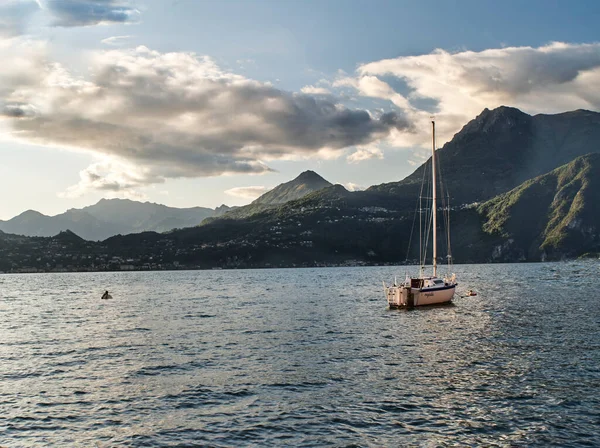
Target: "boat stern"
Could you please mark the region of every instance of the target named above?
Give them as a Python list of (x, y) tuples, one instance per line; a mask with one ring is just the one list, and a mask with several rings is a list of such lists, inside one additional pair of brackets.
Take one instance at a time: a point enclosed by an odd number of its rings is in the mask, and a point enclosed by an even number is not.
[(400, 286), (395, 285), (393, 286), (384, 286), (384, 289), (388, 304), (390, 308), (399, 308), (410, 307), (414, 306), (414, 294), (409, 286), (400, 285)]

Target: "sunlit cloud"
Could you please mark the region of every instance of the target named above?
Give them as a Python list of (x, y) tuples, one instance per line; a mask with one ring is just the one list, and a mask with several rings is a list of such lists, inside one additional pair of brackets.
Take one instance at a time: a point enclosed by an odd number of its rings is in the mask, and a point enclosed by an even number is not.
[(130, 41), (133, 36), (127, 35), (123, 35), (125, 36), (114, 36), (101, 40), (101, 43), (112, 46), (120, 46), (125, 45)]
[(327, 89), (322, 87), (318, 87), (311, 85), (307, 85), (301, 89), (301, 92), (306, 94), (315, 95), (329, 95), (331, 94), (330, 90)]
[[(464, 51), (454, 53), (438, 50), (426, 55), (402, 57), (377, 61), (361, 65), (358, 69), (356, 77), (341, 76), (335, 83), (339, 86), (353, 87), (365, 96), (386, 99), (402, 110), (412, 123), (423, 123), (414, 135), (396, 131), (389, 142), (397, 146), (428, 145), (429, 113), (412, 105), (419, 99), (432, 100), (437, 109), (435, 113), (440, 145), (449, 140), (469, 120), (475, 117), (485, 108), (494, 108), (504, 104), (517, 107), (529, 113), (555, 113), (579, 108), (600, 109), (600, 43), (583, 44), (552, 43), (541, 47), (512, 47), (485, 50), (480, 52)], [(409, 92), (405, 97), (399, 94), (380, 77), (399, 77), (408, 87)]]
[(355, 151), (347, 157), (348, 162), (352, 163), (356, 163), (367, 160), (372, 159), (383, 159), (383, 153), (380, 148), (375, 144), (359, 147), (357, 147)]
[(104, 197), (111, 198), (117, 197), (140, 200), (146, 197), (145, 193), (140, 192), (140, 188), (151, 183), (160, 183), (162, 179), (155, 179), (151, 182), (144, 170), (124, 162), (118, 162), (108, 159), (94, 163), (80, 172), (80, 181), (76, 184), (68, 188), (63, 192), (59, 193), (58, 196), (64, 198), (75, 198), (80, 197), (86, 194), (90, 191), (97, 191), (102, 192)]
[(246, 199), (255, 199), (259, 197), (268, 191), (269, 191), (273, 188), (262, 186), (248, 186), (246, 187), (237, 187), (226, 190), (225, 193), (229, 195)]
[[(0, 55), (8, 63), (8, 71), (0, 74), (0, 118), (11, 125), (11, 137), (30, 143), (85, 151), (142, 168), (137, 175), (139, 184), (158, 183), (170, 178), (188, 178), (238, 173), (265, 173), (271, 171), (267, 163), (279, 159), (339, 157), (345, 147), (365, 145), (411, 126), (401, 113), (391, 112), (374, 115), (365, 110), (348, 109), (332, 99), (285, 91), (222, 69), (210, 58), (189, 53), (161, 53), (142, 47), (126, 50), (118, 49), (93, 53), (90, 62), (90, 76), (86, 79), (75, 76), (66, 68), (50, 59), (43, 44), (21, 42), (22, 50), (0, 41)], [(82, 189), (134, 188), (130, 181), (118, 183), (87, 180), (81, 182), (73, 195)]]
[(349, 191), (360, 191), (365, 190), (365, 187), (351, 182), (349, 182), (342, 185)]

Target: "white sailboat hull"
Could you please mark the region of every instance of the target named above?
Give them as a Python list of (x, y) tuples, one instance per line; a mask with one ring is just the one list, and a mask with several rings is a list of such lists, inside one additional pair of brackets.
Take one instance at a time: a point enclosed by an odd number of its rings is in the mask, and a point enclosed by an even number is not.
[(456, 285), (452, 285), (439, 288), (412, 288), (408, 286), (392, 286), (384, 288), (388, 304), (392, 308), (419, 306), (434, 305), (448, 303), (452, 301), (455, 291)]

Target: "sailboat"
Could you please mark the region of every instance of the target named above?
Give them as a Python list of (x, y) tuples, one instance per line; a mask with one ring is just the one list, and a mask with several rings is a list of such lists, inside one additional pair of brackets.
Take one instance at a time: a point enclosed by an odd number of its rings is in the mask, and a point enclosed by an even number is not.
[[(427, 247), (421, 252), (420, 272), (417, 277), (406, 276), (405, 280), (398, 285), (396, 281), (390, 286), (383, 283), (385, 295), (390, 308), (409, 307), (450, 303), (453, 298), (457, 284), (456, 275), (448, 273), (442, 278), (438, 278), (437, 251), (437, 196), (436, 173), (437, 169), (436, 160), (435, 129), (435, 121), (432, 120), (432, 156), (431, 160), (432, 186), (431, 209), (425, 221), (425, 228), (430, 228), (432, 232), (432, 275), (425, 275), (425, 255)], [(449, 226), (447, 224), (448, 240), (448, 268), (451, 266)], [(421, 247), (423, 247), (423, 234), (421, 231)], [(429, 232), (425, 232), (425, 241), (427, 241)], [(432, 222), (429, 226), (429, 218)]]

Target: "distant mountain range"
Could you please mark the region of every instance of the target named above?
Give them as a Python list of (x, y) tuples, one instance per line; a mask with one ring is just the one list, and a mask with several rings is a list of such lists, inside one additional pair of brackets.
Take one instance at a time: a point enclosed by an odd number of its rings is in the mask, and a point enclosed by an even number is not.
[[(596, 209), (600, 196), (600, 113), (581, 110), (554, 115), (528, 115), (514, 108), (501, 107), (484, 111), (469, 123), (438, 151), (442, 175), (451, 199), (451, 227), (454, 261), (459, 262), (528, 261), (553, 260), (600, 254), (600, 213)], [(417, 259), (417, 251), (408, 247), (416, 202), (426, 163), (404, 180), (373, 186), (364, 191), (350, 192), (340, 185), (332, 185), (314, 172), (305, 172), (292, 181), (278, 186), (249, 205), (204, 220), (201, 225), (161, 234), (152, 232), (112, 237), (100, 243), (78, 242), (70, 235), (61, 240), (16, 238), (4, 227), (0, 226), (8, 234), (0, 235), (0, 268), (5, 269), (39, 264), (50, 270), (58, 262), (45, 256), (58, 244), (66, 254), (88, 254), (80, 268), (96, 259), (95, 269), (115, 269), (115, 260), (125, 260), (136, 268), (309, 266), (339, 264), (399, 263)]]
[(230, 207), (223, 205), (214, 209), (202, 207), (184, 208), (176, 208), (149, 202), (141, 202), (124, 199), (101, 199), (97, 204), (78, 209), (71, 209), (64, 213), (54, 216), (47, 216), (33, 210), (29, 210), (7, 221), (0, 221), (0, 230), (8, 233), (29, 236), (39, 236), (48, 237), (56, 235), (60, 232), (69, 230), (87, 240), (98, 241), (120, 234), (122, 235), (147, 231), (164, 232), (179, 228), (195, 227), (209, 217), (218, 217), (236, 210), (236, 214), (229, 217), (240, 216), (269, 208), (299, 198), (318, 190), (333, 185), (312, 171), (305, 171), (293, 180), (282, 184), (264, 194), (247, 206), (241, 207)]
[(140, 202), (124, 199), (102, 199), (97, 204), (78, 209), (71, 209), (64, 213), (54, 216), (47, 216), (31, 209), (7, 221), (0, 221), (0, 230), (9, 233), (30, 236), (53, 236), (62, 231), (70, 230), (85, 239), (95, 241), (102, 240), (118, 234), (127, 234), (148, 231), (164, 232), (177, 228), (190, 227), (198, 225), (207, 217), (218, 216), (233, 209), (226, 206), (219, 207), (215, 210), (203, 207), (183, 208), (176, 208), (148, 202)]

